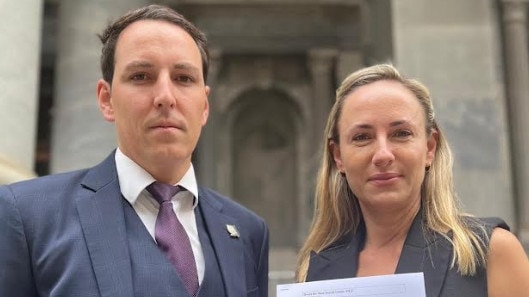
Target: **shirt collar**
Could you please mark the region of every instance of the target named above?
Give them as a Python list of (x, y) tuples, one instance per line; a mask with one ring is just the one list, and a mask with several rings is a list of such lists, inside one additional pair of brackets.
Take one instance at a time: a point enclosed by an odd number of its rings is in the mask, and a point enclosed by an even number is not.
[[(127, 201), (133, 205), (142, 192), (149, 185), (156, 180), (149, 173), (127, 156), (118, 148), (117, 149), (115, 155), (116, 168), (120, 187), (121, 193)], [(193, 209), (198, 203), (198, 188), (193, 165), (191, 164), (182, 178), (176, 185), (179, 185), (185, 188), (194, 197), (193, 202)]]

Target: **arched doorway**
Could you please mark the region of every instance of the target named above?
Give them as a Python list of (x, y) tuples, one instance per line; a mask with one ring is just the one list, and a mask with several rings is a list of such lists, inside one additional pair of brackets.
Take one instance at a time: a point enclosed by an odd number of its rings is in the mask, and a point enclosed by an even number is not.
[(299, 115), (296, 107), (292, 100), (283, 92), (276, 90), (263, 90), (255, 89), (244, 93), (237, 99), (234, 118), (231, 129), (232, 133), (232, 186), (234, 198), (264, 218), (267, 222), (270, 229), (270, 241), (271, 249), (297, 249), (298, 217), (298, 192), (297, 136), (296, 121)]

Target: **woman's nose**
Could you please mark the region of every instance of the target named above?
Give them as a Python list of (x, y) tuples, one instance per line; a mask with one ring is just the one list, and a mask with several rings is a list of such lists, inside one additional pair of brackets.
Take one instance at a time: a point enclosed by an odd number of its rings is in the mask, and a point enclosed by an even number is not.
[(375, 166), (382, 167), (386, 167), (392, 164), (393, 160), (394, 162), (395, 157), (389, 143), (384, 139), (382, 139), (377, 141), (374, 154), (373, 155), (373, 163)]

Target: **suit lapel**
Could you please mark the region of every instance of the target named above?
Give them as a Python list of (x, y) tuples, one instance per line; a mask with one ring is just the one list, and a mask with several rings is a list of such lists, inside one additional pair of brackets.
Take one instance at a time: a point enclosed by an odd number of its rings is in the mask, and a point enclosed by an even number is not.
[(121, 193), (119, 187), (114, 160), (114, 154), (111, 154), (104, 162), (90, 170), (82, 183), (86, 190), (77, 197), (77, 209), (93, 268), (99, 288), (102, 297), (124, 297), (133, 296), (130, 260), (127, 243)]
[(445, 238), (438, 234), (427, 234), (423, 231), (422, 214), (420, 211), (414, 221), (409, 231), (397, 266), (396, 273), (402, 273), (423, 272), (427, 296), (431, 297), (440, 295), (442, 286), (448, 270), (452, 249), (451, 245)]
[(203, 214), (204, 219), (220, 268), (225, 286), (227, 297), (240, 296), (247, 296), (246, 288), (244, 284), (246, 279), (244, 261), (244, 254), (242, 237), (236, 238), (231, 237), (227, 229), (227, 225), (233, 225), (237, 227), (237, 221), (233, 218), (227, 215), (222, 212), (222, 204), (208, 193), (201, 188), (199, 190), (199, 206)]

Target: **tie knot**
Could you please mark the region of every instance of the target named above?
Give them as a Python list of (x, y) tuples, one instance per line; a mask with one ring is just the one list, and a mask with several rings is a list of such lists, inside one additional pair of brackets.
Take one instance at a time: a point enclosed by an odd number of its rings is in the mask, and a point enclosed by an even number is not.
[(181, 192), (181, 187), (158, 182), (154, 182), (148, 186), (147, 187), (147, 191), (149, 191), (153, 197), (154, 198), (156, 199), (159, 204), (162, 204), (163, 202), (170, 201), (172, 197), (178, 193), (180, 190)]

